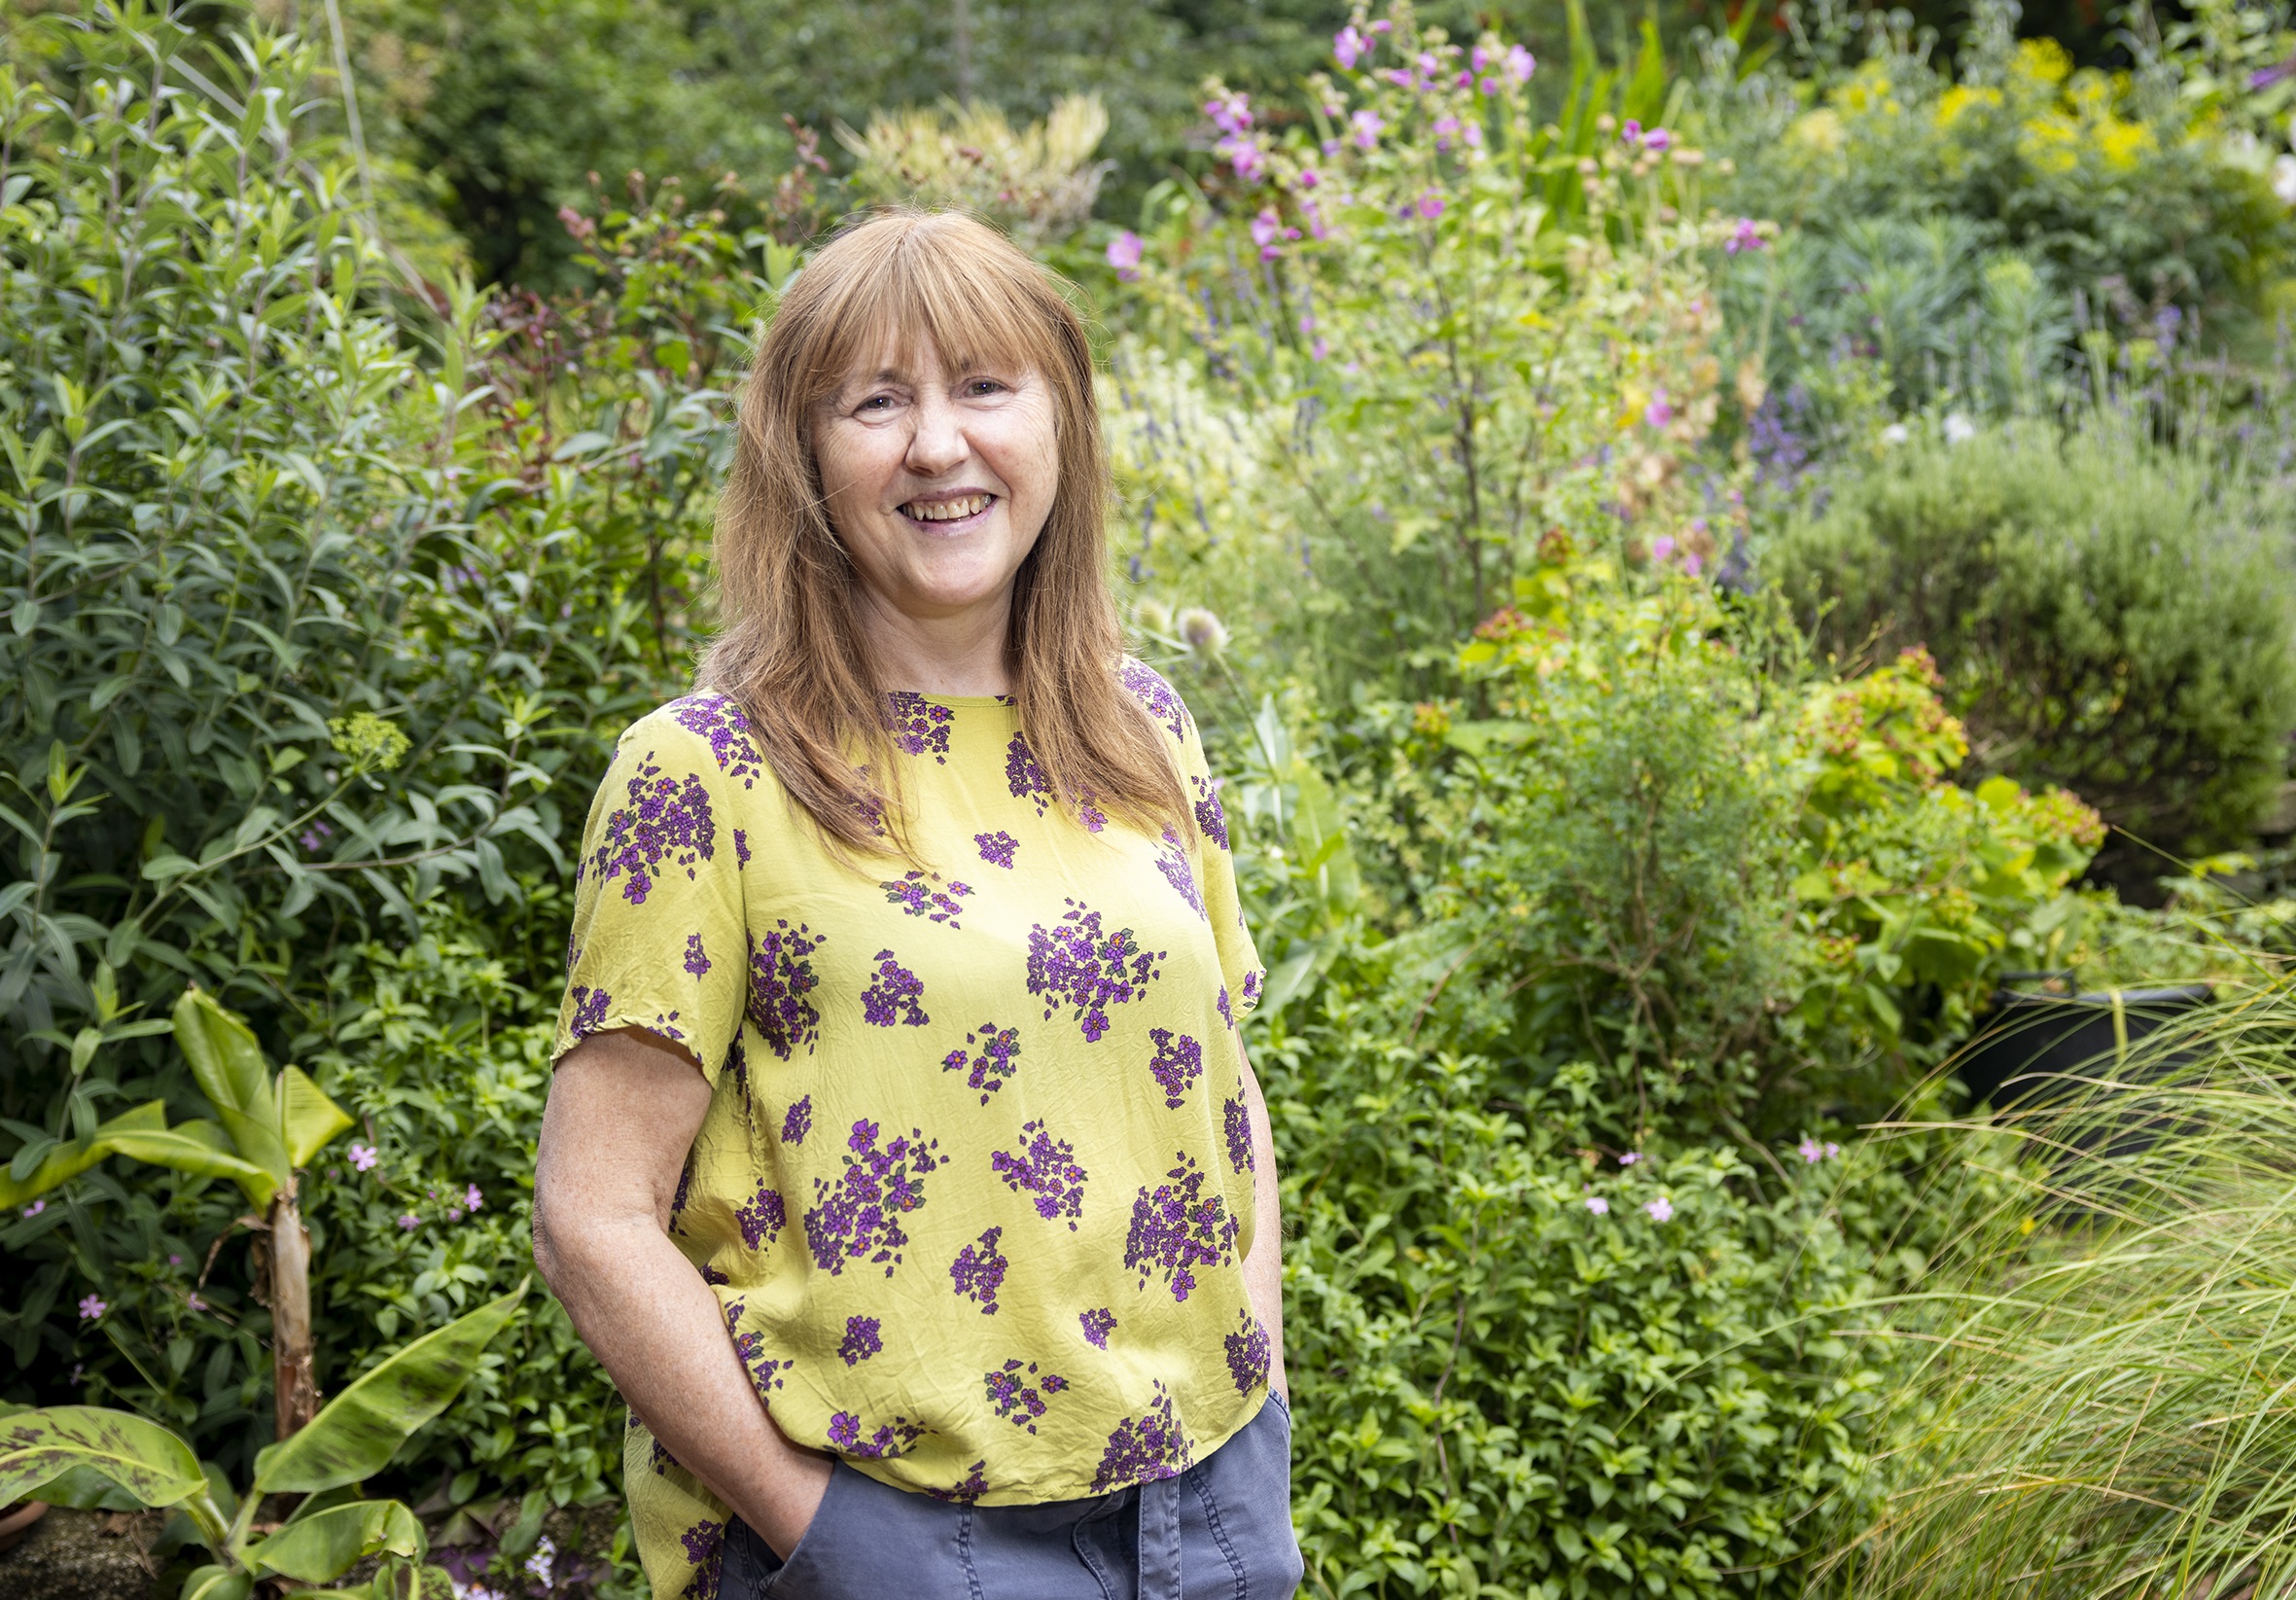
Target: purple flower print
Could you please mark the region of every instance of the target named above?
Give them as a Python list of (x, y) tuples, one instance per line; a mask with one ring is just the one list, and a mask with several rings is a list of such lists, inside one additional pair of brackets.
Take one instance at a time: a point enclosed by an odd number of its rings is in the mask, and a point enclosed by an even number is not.
[(751, 1115), (751, 1089), (745, 1049), (738, 1032), (729, 1043), (721, 1075), (730, 1076), (742, 1100), (745, 1123)]
[(847, 1319), (846, 1331), (837, 1352), (850, 1369), (881, 1352), (880, 1320), (871, 1317), (852, 1316)]
[(1184, 1302), (1196, 1283), (1194, 1268), (1228, 1264), (1232, 1260), (1240, 1227), (1219, 1195), (1204, 1196), (1201, 1192), (1206, 1175), (1190, 1156), (1180, 1154), (1180, 1163), (1166, 1175), (1174, 1181), (1151, 1191), (1143, 1185), (1134, 1202), (1124, 1265), (1139, 1272), (1142, 1289), (1154, 1276), (1163, 1276), (1177, 1301)]
[(862, 1435), (862, 1421), (856, 1413), (839, 1411), (833, 1414), (828, 1432), (830, 1441), (845, 1455), (865, 1459), (892, 1459), (905, 1452), (928, 1429), (897, 1415), (891, 1423), (879, 1426), (865, 1438)]
[(863, 992), (865, 1021), (871, 1025), (890, 1027), (898, 1022), (909, 1026), (923, 1026), (931, 1020), (919, 1003), (925, 987), (912, 972), (899, 965), (893, 951), (883, 948), (873, 958), (877, 963), (877, 978)]
[(746, 1008), (748, 1018), (779, 1058), (787, 1062), (799, 1047), (811, 1054), (819, 1034), (820, 1013), (806, 997), (820, 984), (810, 958), (824, 943), (827, 936), (815, 937), (803, 923), (794, 930), (786, 920), (778, 920), (773, 930), (749, 936), (751, 978)]
[(1152, 718), (1168, 727), (1176, 739), (1184, 740), (1189, 724), (1188, 713), (1180, 696), (1162, 677), (1145, 663), (1134, 660), (1126, 663), (1120, 674), (1120, 685), (1147, 708)]
[(745, 1245), (752, 1250), (770, 1247), (786, 1224), (786, 1206), (784, 1198), (776, 1190), (760, 1182), (750, 1200), (738, 1208), (735, 1215)]
[(1016, 1358), (1006, 1361), (1003, 1368), (983, 1374), (987, 1399), (999, 1417), (1033, 1435), (1037, 1434), (1036, 1421), (1045, 1415), (1048, 1407), (1045, 1396), (1061, 1394), (1068, 1386), (1066, 1378), (1047, 1372), (1034, 1385), (1027, 1380), (1038, 1373), (1038, 1363), (1025, 1364)]
[(746, 831), (737, 829), (732, 834), (735, 846), (738, 868), (745, 869), (749, 864), (751, 857)]
[(1001, 831), (991, 834), (978, 834), (973, 837), (983, 862), (1010, 871), (1014, 865), (1014, 856), (1018, 841), (1011, 836)]
[(675, 1469), (682, 1470), (681, 1465), (656, 1436), (650, 1440), (650, 1467), (654, 1476), (664, 1476), (668, 1470)]
[(1078, 819), (1088, 832), (1099, 834), (1106, 830), (1108, 817), (1096, 804), (1096, 798), (1089, 791), (1077, 797)]
[(1255, 1157), (1246, 1100), (1240, 1095), (1223, 1103), (1223, 1128), (1228, 1154), (1234, 1170), (1241, 1175), (1255, 1170)]
[(747, 790), (765, 769), (746, 718), (737, 703), (724, 694), (696, 693), (673, 703), (674, 719), (689, 731), (707, 739), (720, 771), (730, 778), (738, 778)]
[(662, 1038), (679, 1043), (685, 1043), (685, 1036), (682, 1030), (676, 1025), (681, 1013), (675, 1011), (666, 1013), (656, 1013), (650, 1030)]
[(887, 726), (896, 747), (911, 757), (933, 754), (936, 764), (945, 764), (949, 745), (950, 728), (955, 719), (954, 709), (928, 701), (922, 694), (903, 691), (887, 694)]
[[(943, 1060), (943, 1071), (964, 1071), (970, 1068), (967, 1081), (968, 1086), (980, 1092), (980, 1104), (987, 1105), (992, 1093), (1001, 1088), (1016, 1072), (1016, 1058), (1020, 1051), (1016, 1029), (999, 1029), (992, 1023), (983, 1023), (978, 1029), (967, 1035), (965, 1047), (952, 1050)], [(969, 1056), (968, 1050), (976, 1046), (979, 1053)]]
[(1144, 1414), (1120, 1422), (1111, 1435), (1091, 1486), (1093, 1493), (1176, 1476), (1192, 1465), (1192, 1452), (1175, 1417), (1172, 1400), (1161, 1380), (1153, 1384), (1157, 1399)]
[(990, 1165), (1015, 1194), (1032, 1195), (1038, 1215), (1048, 1221), (1068, 1218), (1070, 1230), (1077, 1230), (1086, 1172), (1074, 1158), (1074, 1148), (1069, 1142), (1052, 1139), (1042, 1120), (1025, 1123), (1020, 1153), (993, 1152)]
[(808, 1094), (790, 1106), (784, 1118), (781, 1132), (782, 1142), (792, 1147), (801, 1146), (810, 1129), (812, 1114), (811, 1098)]
[(972, 1505), (989, 1489), (985, 1477), (985, 1459), (972, 1464), (965, 1479), (950, 1489), (926, 1488), (923, 1492), (932, 1498), (949, 1503)]
[(889, 1278), (901, 1259), (900, 1252), (909, 1241), (899, 1218), (924, 1205), (923, 1179), (944, 1162), (935, 1153), (938, 1141), (926, 1141), (919, 1130), (891, 1139), (881, 1151), (878, 1147), (879, 1125), (864, 1119), (853, 1123), (843, 1174), (834, 1182), (815, 1177), (816, 1204), (805, 1211), (804, 1227), (815, 1263), (835, 1277), (848, 1262), (864, 1260), (883, 1264)]
[[(855, 810), (869, 827), (872, 834), (882, 836), (885, 833), (884, 820), (887, 800), (884, 796), (872, 789), (865, 788), (850, 794), (849, 799)], [(865, 781), (868, 769), (865, 766), (856, 769)]]
[(1228, 991), (1222, 984), (1219, 989), (1216, 1004), (1217, 1009), (1229, 1029), (1233, 1030), (1236, 1026)]
[(734, 1347), (760, 1400), (767, 1400), (772, 1390), (783, 1386), (785, 1373), (794, 1366), (793, 1362), (765, 1357), (763, 1335), (756, 1331), (743, 1333), (738, 1326), (745, 1310), (745, 1302), (735, 1298), (724, 1305), (724, 1313)]
[(1039, 817), (1042, 816), (1053, 796), (1052, 785), (1022, 735), (1016, 732), (1008, 743), (1006, 766), (1008, 789), (1013, 798), (1031, 800)]
[(689, 1600), (719, 1600), (723, 1554), (724, 1523), (704, 1519), (693, 1524), (680, 1536), (688, 1562), (695, 1570), (687, 1593)]
[(1158, 870), (1181, 897), (1199, 916), (1208, 919), (1208, 914), (1183, 846), (1172, 830), (1168, 828), (1161, 834), (1166, 847), (1158, 851), (1156, 862)]
[(1099, 913), (1071, 899), (1059, 925), (1049, 930), (1040, 923), (1031, 928), (1027, 982), (1031, 993), (1048, 1001), (1043, 1015), (1048, 1021), (1063, 1006), (1071, 1008), (1087, 1043), (1096, 1043), (1110, 1026), (1106, 1008), (1139, 999), (1149, 981), (1160, 975), (1156, 966), (1165, 952), (1145, 952), (1128, 927), (1104, 938)]
[(702, 937), (698, 932), (689, 936), (684, 965), (686, 971), (697, 978), (706, 976), (711, 969), (711, 964), (704, 951)]
[(1149, 1029), (1149, 1037), (1156, 1049), (1149, 1065), (1151, 1074), (1164, 1090), (1167, 1108), (1179, 1109), (1183, 1105), (1185, 1091), (1203, 1072), (1200, 1042), (1186, 1035), (1175, 1035), (1171, 1030), (1157, 1027)]
[(1248, 1007), (1256, 1004), (1260, 996), (1265, 974), (1261, 971), (1255, 969), (1247, 972), (1241, 985), (1242, 998)]
[(1224, 811), (1215, 784), (1206, 778), (1192, 778), (1192, 783), (1199, 797), (1192, 807), (1200, 833), (1224, 851), (1231, 847)]
[(972, 893), (971, 886), (952, 880), (939, 890), (934, 884), (943, 882), (938, 875), (912, 869), (901, 880), (882, 882), (879, 886), (885, 892), (888, 903), (899, 906), (911, 917), (925, 917), (936, 923), (944, 923), (953, 930), (961, 928), (956, 918), (962, 911), (961, 901)]
[(588, 868), (603, 883), (627, 874), (622, 896), (632, 905), (642, 905), (665, 864), (683, 869), (689, 879), (696, 878), (695, 862), (714, 859), (715, 828), (708, 793), (697, 775), (689, 773), (681, 780), (664, 777), (650, 754), (627, 783), (627, 803), (609, 814), (600, 845), (588, 858)]
[(1086, 1310), (1078, 1315), (1084, 1340), (1105, 1352), (1109, 1333), (1117, 1326), (1117, 1320), (1108, 1307)]
[(1009, 1262), (998, 1248), (1003, 1228), (992, 1227), (983, 1231), (976, 1242), (962, 1249), (949, 1269), (957, 1294), (979, 1304), (984, 1315), (994, 1315), (997, 1310), (996, 1298)]
[(1272, 1354), (1270, 1338), (1265, 1328), (1250, 1310), (1239, 1311), (1242, 1327), (1240, 1331), (1225, 1336), (1224, 1343), (1227, 1367), (1240, 1394), (1248, 1395), (1266, 1381)]
[(604, 1029), (611, 1001), (609, 992), (602, 987), (594, 988), (578, 985), (572, 991), (576, 1009), (570, 1022), (570, 1030), (577, 1040)]

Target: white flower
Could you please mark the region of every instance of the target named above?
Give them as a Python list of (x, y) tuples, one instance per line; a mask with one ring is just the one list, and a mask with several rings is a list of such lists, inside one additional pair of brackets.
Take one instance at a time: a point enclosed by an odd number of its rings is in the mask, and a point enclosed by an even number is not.
[(2275, 194), (2285, 205), (2296, 206), (2296, 155), (2282, 154), (2276, 159), (2271, 169), (2271, 185)]
[(1977, 431), (1974, 423), (1962, 413), (1954, 411), (1946, 414), (1942, 423), (1943, 438), (1950, 444), (1957, 444), (1972, 439)]
[(1889, 425), (1882, 429), (1879, 436), (1881, 443), (1887, 445), (1895, 445), (1905, 443), (1909, 437), (1909, 430), (1906, 424), (1899, 422)]

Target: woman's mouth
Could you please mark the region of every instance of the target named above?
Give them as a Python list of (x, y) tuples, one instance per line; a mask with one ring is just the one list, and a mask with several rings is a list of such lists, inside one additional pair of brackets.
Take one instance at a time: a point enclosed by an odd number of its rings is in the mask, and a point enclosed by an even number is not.
[(945, 497), (922, 498), (907, 502), (899, 508), (901, 515), (914, 522), (940, 527), (967, 521), (985, 514), (997, 497), (985, 492), (971, 492)]

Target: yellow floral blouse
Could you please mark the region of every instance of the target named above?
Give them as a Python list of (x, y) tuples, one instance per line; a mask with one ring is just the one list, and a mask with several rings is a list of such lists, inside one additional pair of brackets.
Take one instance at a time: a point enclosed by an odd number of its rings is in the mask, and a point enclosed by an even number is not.
[[(889, 707), (921, 871), (897, 860), (840, 864), (784, 795), (732, 699), (705, 692), (662, 707), (626, 731), (587, 821), (555, 1055), (599, 1031), (633, 1025), (681, 1042), (697, 1055), (714, 1094), (672, 1206), (671, 1235), (717, 1291), (733, 1346), (781, 1430), (888, 1483), (950, 1500), (996, 1505), (1067, 1500), (1176, 1475), (1245, 1426), (1262, 1403), (1270, 1349), (1240, 1272), (1254, 1233), (1253, 1175), (1237, 1026), (1263, 979), (1240, 912), (1220, 800), (1186, 708), (1152, 669), (1128, 661), (1123, 681), (1167, 731), (1193, 802), (1194, 829), (1155, 838), (1053, 794), (1007, 699), (893, 694)], [(641, 1554), (657, 1596), (715, 1595), (724, 1509), (631, 1417), (625, 1477)]]

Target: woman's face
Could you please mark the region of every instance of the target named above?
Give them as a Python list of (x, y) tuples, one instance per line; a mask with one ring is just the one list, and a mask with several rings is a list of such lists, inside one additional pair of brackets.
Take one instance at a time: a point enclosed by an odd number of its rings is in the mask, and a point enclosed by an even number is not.
[(1056, 495), (1058, 472), (1054, 400), (1042, 375), (1019, 366), (989, 364), (950, 370), (928, 344), (906, 366), (885, 357), (858, 365), (814, 419), (813, 442), (830, 522), (872, 599), (914, 621), (945, 619), (1005, 604), (1018, 567), (1036, 544)]

